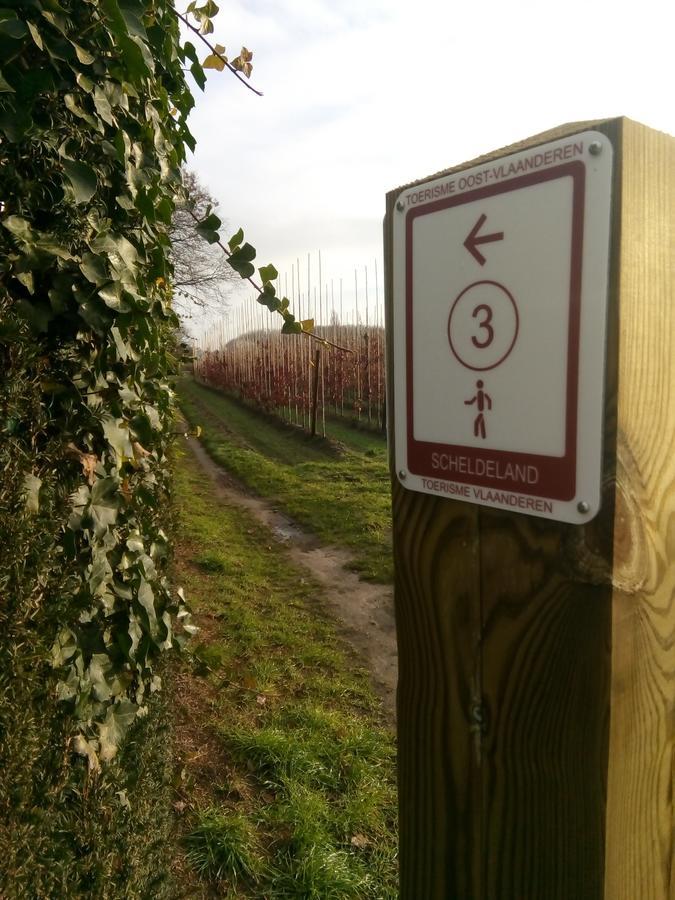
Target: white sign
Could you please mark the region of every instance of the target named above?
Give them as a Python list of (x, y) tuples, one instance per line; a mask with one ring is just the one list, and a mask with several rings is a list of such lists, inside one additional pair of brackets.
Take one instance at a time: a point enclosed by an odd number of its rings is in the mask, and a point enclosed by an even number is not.
[(612, 160), (610, 139), (598, 132), (584, 132), (403, 190), (394, 211), (394, 387), (396, 467), (405, 488), (569, 522), (585, 522), (598, 512), (600, 496)]

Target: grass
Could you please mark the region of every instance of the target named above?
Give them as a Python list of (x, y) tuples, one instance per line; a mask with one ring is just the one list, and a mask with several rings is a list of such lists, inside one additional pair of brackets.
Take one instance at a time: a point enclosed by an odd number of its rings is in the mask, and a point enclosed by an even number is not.
[(335, 425), (338, 445), (322, 439), (311, 440), (298, 429), (262, 417), (222, 394), (186, 378), (179, 387), (181, 406), (189, 423), (202, 427), (202, 442), (213, 459), (259, 494), (278, 504), (294, 519), (317, 534), (324, 542), (346, 546), (354, 556), (354, 568), (366, 579), (386, 584), (392, 580), (390, 480), (388, 475), (386, 443), (381, 435), (340, 424)]
[(119, 754), (97, 779), (88, 774), (84, 760), (73, 753), (67, 742), (73, 724), (53, 710), (52, 696), (46, 692), (47, 672), (38, 679), (25, 668), (12, 684), (0, 683), (0, 896), (6, 900), (25, 900), (29, 898), (106, 898), (124, 900), (174, 897), (170, 874), (172, 847), (172, 763), (169, 752), (169, 718), (164, 694), (153, 698), (148, 715), (133, 727)]
[(293, 567), (285, 550), (273, 541), (269, 532), (242, 511), (214, 502), (210, 486), (190, 455), (177, 462), (176, 499), (182, 526), (176, 564), (177, 576), (193, 599), (196, 621), (204, 626), (193, 650), (191, 698), (202, 705), (194, 716), (194, 727), (205, 730), (190, 739), (208, 751), (185, 756), (187, 773), (181, 790), (189, 809), (185, 825), (186, 859), (219, 897), (238, 897), (386, 900), (397, 897), (395, 754), (393, 733), (384, 725), (380, 702), (374, 697), (367, 677), (321, 606), (320, 588), (305, 571)]
[(242, 879), (255, 882), (258, 862), (254, 851), (255, 841), (254, 831), (248, 819), (239, 814), (210, 807), (198, 811), (196, 824), (185, 840), (188, 850), (187, 859), (201, 876), (216, 882), (226, 879), (234, 886)]

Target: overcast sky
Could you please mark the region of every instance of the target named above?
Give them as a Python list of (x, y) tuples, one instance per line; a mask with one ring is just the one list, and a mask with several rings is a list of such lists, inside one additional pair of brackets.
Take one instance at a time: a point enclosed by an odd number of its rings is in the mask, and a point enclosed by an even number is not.
[(372, 295), (375, 259), (381, 276), (384, 200), (386, 191), (566, 122), (624, 115), (675, 135), (674, 73), (672, 39), (675, 17), (667, 0), (628, 3), (589, 0), (561, 3), (480, 1), (458, 5), (427, 0), (233, 0), (222, 1), (212, 37), (233, 57), (244, 44), (254, 52), (252, 83), (265, 94), (257, 98), (228, 73), (211, 73), (204, 94), (195, 89), (197, 104), (190, 121), (198, 146), (191, 165), (219, 202), (232, 231), (241, 225), (258, 251), (258, 264), (272, 262), (287, 276), (298, 258), (304, 283), (308, 253), (312, 255), (312, 280), (317, 283), (317, 252), (322, 251), (323, 282), (343, 277), (345, 295), (353, 293), (354, 271), (369, 266)]

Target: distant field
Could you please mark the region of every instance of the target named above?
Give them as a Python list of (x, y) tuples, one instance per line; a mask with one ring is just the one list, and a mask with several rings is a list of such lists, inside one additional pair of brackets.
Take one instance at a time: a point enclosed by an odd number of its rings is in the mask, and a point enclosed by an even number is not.
[(348, 548), (354, 555), (354, 569), (368, 580), (384, 583), (392, 581), (390, 481), (388, 472), (386, 441), (382, 435), (353, 428), (341, 423), (331, 428), (338, 442), (310, 438), (299, 429), (267, 419), (220, 393), (185, 378), (179, 385), (179, 401), (189, 423), (202, 427), (202, 442), (213, 459), (254, 491), (276, 503), (298, 522), (317, 534), (323, 541)]

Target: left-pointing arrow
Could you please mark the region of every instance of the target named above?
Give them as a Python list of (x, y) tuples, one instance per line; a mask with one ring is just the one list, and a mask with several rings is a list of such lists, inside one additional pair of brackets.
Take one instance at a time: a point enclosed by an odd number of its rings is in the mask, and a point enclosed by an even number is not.
[(485, 264), (486, 260), (485, 256), (478, 250), (478, 245), (503, 240), (504, 236), (504, 232), (499, 232), (478, 236), (478, 233), (485, 222), (487, 217), (482, 213), (477, 222), (465, 240), (464, 243), (465, 248), (470, 252), (481, 266)]

